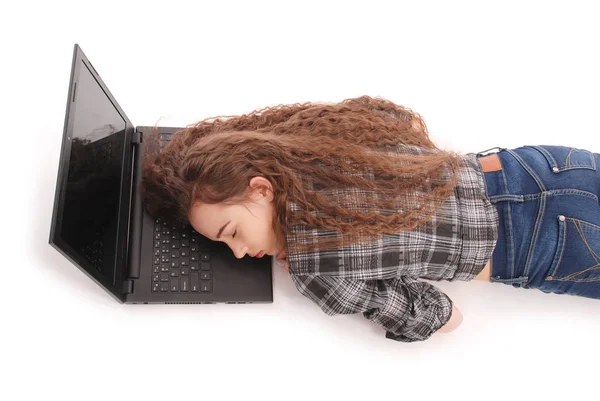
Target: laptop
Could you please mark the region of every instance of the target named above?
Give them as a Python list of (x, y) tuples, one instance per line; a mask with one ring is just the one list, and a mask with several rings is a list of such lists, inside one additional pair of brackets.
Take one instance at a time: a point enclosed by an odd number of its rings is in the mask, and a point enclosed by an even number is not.
[(161, 148), (165, 146), (173, 133), (183, 128), (139, 126), (134, 127), (79, 46), (75, 43), (72, 65), (49, 241), (53, 247), (119, 302), (131, 304), (214, 303), (273, 303), (272, 258), (252, 258), (248, 256), (238, 259), (224, 243), (212, 241), (196, 232), (189, 224), (174, 226), (153, 217), (143, 208), (140, 192), (145, 145), (144, 138), (158, 129)]

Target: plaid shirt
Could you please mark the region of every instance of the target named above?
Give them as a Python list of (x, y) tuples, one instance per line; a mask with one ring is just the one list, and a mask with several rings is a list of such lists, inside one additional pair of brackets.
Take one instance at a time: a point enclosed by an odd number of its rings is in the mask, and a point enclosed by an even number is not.
[[(452, 313), (452, 300), (437, 287), (418, 279), (439, 280), (471, 280), (480, 273), (491, 256), (497, 241), (499, 220), (496, 207), (488, 200), (482, 168), (473, 153), (462, 155), (458, 185), (449, 198), (433, 217), (431, 221), (412, 230), (384, 236), (380, 242), (364, 245), (351, 245), (347, 247), (318, 252), (287, 254), (290, 276), (299, 291), (314, 302), (328, 315), (350, 314), (362, 312), (365, 318), (383, 327), (386, 331), (386, 338), (404, 342), (423, 341), (448, 322)], [(312, 232), (314, 240), (340, 234), (327, 229), (318, 229), (303, 225), (295, 225), (288, 228), (287, 240), (298, 240), (297, 234)], [(418, 154), (431, 151), (414, 146), (400, 145), (401, 151)], [(297, 211), (300, 207), (290, 201), (291, 211)]]

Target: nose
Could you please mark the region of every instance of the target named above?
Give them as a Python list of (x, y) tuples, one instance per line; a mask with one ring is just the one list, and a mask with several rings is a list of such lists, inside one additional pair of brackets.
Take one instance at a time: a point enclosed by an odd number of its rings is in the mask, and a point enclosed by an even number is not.
[(233, 252), (236, 258), (240, 259), (244, 257), (246, 255), (246, 251), (241, 251), (242, 248), (238, 248), (237, 250), (232, 249)]

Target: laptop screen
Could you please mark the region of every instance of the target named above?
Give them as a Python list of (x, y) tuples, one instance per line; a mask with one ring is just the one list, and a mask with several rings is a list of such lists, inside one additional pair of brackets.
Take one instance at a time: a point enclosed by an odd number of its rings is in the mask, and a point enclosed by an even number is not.
[(115, 265), (121, 180), (123, 167), (126, 123), (89, 69), (88, 65), (84, 62), (79, 67), (79, 76), (74, 77), (75, 86), (71, 106), (73, 115), (67, 178), (63, 184), (62, 213), (57, 225), (59, 238), (68, 246), (66, 250), (80, 266), (108, 285), (115, 285), (116, 275)]

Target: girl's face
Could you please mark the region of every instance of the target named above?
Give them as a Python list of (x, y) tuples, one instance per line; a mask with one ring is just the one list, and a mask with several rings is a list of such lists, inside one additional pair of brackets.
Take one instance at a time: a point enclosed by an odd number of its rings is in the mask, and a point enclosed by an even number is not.
[[(252, 257), (263, 251), (265, 255), (277, 255), (283, 246), (277, 242), (277, 237), (272, 227), (272, 220), (274, 211), (272, 186), (268, 180), (263, 177), (258, 176), (252, 178), (249, 184), (249, 191), (251, 191), (251, 201), (244, 205), (231, 205), (217, 204), (211, 205), (195, 203), (190, 210), (189, 219), (191, 225), (197, 232), (213, 241), (222, 241), (230, 247), (237, 258), (242, 258), (247, 254)], [(257, 189), (261, 185), (270, 189)]]

